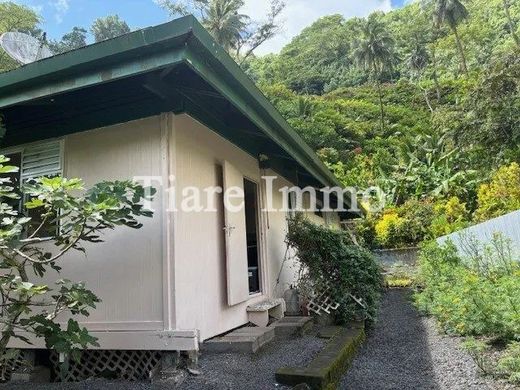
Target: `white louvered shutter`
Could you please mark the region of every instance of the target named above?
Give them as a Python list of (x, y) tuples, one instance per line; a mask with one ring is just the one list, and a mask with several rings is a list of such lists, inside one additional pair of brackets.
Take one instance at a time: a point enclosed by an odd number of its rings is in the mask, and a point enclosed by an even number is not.
[(61, 149), (61, 141), (53, 141), (24, 148), (22, 156), (22, 161), (20, 170), (22, 182), (31, 179), (43, 176), (53, 176), (62, 174)]

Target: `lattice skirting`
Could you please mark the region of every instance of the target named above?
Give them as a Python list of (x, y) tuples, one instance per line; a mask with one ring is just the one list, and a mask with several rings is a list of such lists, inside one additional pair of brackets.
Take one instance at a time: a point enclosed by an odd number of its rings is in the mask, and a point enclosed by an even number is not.
[(0, 381), (6, 381), (10, 380), (11, 376), (14, 371), (20, 371), (28, 367), (32, 364), (33, 356), (31, 351), (20, 351), (16, 357), (7, 361), (4, 365), (0, 365)]
[(145, 380), (150, 378), (150, 373), (159, 367), (161, 360), (162, 352), (158, 351), (144, 351), (98, 350), (89, 350), (83, 351), (79, 363), (69, 358), (68, 365), (68, 370), (64, 364), (59, 362), (59, 354), (53, 351), (51, 352), (50, 357), (51, 363), (56, 374), (56, 381), (67, 382), (72, 382), (85, 380), (94, 377), (107, 377), (130, 381)]

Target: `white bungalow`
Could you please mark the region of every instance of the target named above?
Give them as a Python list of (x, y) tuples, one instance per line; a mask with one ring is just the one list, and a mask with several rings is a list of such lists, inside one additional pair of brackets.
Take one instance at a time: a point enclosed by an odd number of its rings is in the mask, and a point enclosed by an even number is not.
[[(103, 180), (153, 177), (162, 179), (163, 187), (156, 181), (151, 184), (159, 190), (153, 202), (154, 218), (145, 220), (141, 230), (121, 229), (106, 234), (104, 243), (87, 246), (87, 255), (70, 252), (62, 262), (62, 277), (85, 282), (103, 301), (83, 323), (99, 340), (101, 350), (197, 350), (200, 342), (245, 324), (250, 320), (246, 307), (270, 298), (280, 297), (295, 279), (295, 266), (290, 262), (282, 265), (286, 249), (284, 241), (287, 228), (286, 212), (261, 212), (267, 196), (263, 175), (275, 175), (273, 206), (281, 209), (283, 198), (278, 188), (291, 185), (320, 187), (338, 185), (334, 177), (222, 48), (218, 46), (194, 18), (189, 16), (33, 63), (0, 75), (0, 111), (7, 131), (2, 141), (3, 151), (21, 164), (22, 179), (50, 173), (83, 178), (88, 186)], [(215, 193), (208, 198), (218, 207), (212, 212), (168, 211), (174, 197), (182, 199), (182, 189), (190, 186), (204, 188), (218, 186), (241, 186), (245, 191), (245, 211), (234, 213), (223, 210), (221, 194)], [(330, 212), (311, 216), (318, 221), (339, 225), (340, 215)], [(174, 176), (175, 191), (163, 191)], [(16, 341), (12, 346), (29, 347)]]

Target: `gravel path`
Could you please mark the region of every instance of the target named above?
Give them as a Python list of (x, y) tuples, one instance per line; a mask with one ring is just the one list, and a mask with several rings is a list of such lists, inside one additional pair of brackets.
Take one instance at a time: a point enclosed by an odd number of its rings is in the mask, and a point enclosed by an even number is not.
[[(185, 390), (229, 390), (233, 389), (242, 390), (253, 389), (257, 390), (280, 389), (286, 389), (286, 387), (276, 384), (274, 375), (277, 369), (283, 366), (306, 366), (324, 346), (324, 341), (313, 335), (307, 335), (300, 338), (293, 338), (279, 342), (272, 342), (255, 355), (245, 354), (214, 354), (204, 353), (199, 360), (201, 376), (189, 376), (178, 389)], [(0, 390), (130, 390), (159, 390), (173, 389), (167, 384), (160, 385), (141, 382), (108, 381), (97, 379), (76, 383), (31, 384), (29, 387), (26, 383), (12, 383), (0, 384)]]
[(179, 389), (184, 390), (215, 389), (235, 389), (239, 390), (254, 389), (262, 390), (273, 389), (283, 389), (283, 386), (276, 384), (274, 376), (277, 369), (283, 366), (306, 366), (324, 346), (324, 341), (312, 335), (301, 337), (278, 343), (274, 342), (255, 355), (221, 354), (206, 355), (200, 362), (200, 367), (203, 375), (197, 377), (191, 376)]
[(420, 316), (411, 303), (410, 291), (404, 290), (389, 290), (384, 296), (378, 321), (341, 383), (341, 389), (365, 390), (414, 389), (427, 390), (432, 389), (445, 390), (494, 390), (504, 388), (502, 384), (480, 376), (477, 367), (471, 358), (460, 347), (460, 339), (439, 334), (433, 319)]
[[(378, 321), (340, 385), (340, 389), (365, 390), (431, 390), (503, 390), (514, 388), (480, 376), (477, 367), (469, 356), (460, 349), (460, 339), (440, 335), (436, 328), (434, 320), (419, 316), (410, 301), (410, 292), (406, 290), (389, 290), (384, 296)], [(202, 375), (188, 377), (181, 386), (181, 390), (241, 389), (248, 390), (286, 389), (275, 382), (274, 373), (281, 366), (305, 366), (323, 348), (324, 342), (312, 335), (273, 343), (255, 355), (229, 354), (203, 354), (200, 360), (200, 368)], [(148, 383), (110, 382), (102, 380), (92, 380), (78, 383), (32, 385), (8, 383), (0, 386), (0, 390), (103, 390), (107, 389), (122, 390), (138, 390), (171, 389), (171, 386), (159, 386)]]

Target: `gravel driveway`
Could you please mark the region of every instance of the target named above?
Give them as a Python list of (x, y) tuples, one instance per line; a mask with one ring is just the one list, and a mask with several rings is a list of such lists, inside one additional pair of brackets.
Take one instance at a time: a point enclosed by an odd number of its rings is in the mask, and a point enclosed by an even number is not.
[(420, 316), (412, 305), (410, 291), (394, 289), (387, 292), (384, 297), (378, 321), (341, 383), (341, 389), (365, 390), (414, 389), (427, 390), (432, 389), (445, 390), (494, 390), (508, 388), (502, 384), (479, 375), (477, 367), (473, 361), (460, 347), (460, 340), (439, 334), (433, 319)]

